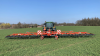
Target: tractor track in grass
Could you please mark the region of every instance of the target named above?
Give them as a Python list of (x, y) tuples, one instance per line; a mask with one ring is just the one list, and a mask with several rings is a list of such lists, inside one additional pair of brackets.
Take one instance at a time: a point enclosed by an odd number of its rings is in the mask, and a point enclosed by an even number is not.
[(77, 44), (83, 43), (88, 41), (94, 39), (93, 37), (92, 39), (84, 40), (80, 42), (72, 43), (74, 44), (69, 44), (68, 46), (62, 47), (61, 48), (50, 51), (49, 51), (42, 53), (35, 55), (36, 56), (42, 55), (50, 52), (60, 50), (58, 49), (63, 49), (67, 47), (73, 46)]
[[(5, 51), (5, 53), (18, 51), (18, 50), (22, 49), (31, 48), (29, 47), (23, 47), (25, 48), (21, 47), (20, 48), (13, 50)], [(31, 45), (31, 47), (38, 47), (48, 45), (54, 43), (59, 43), (57, 42), (51, 42), (53, 43), (48, 43), (40, 45), (40, 44), (37, 46)], [(65, 39), (61, 41), (59, 42), (61, 42), (74, 39), (76, 38), (73, 38), (69, 39)], [(0, 55), (3, 54), (5, 54), (1, 52)]]

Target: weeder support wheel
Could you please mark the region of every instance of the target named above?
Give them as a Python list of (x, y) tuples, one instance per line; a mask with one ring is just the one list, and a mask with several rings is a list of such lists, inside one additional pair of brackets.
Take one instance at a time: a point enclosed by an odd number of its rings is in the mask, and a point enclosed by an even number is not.
[(55, 37), (55, 40), (59, 39), (58, 38), (57, 34)]
[(40, 39), (43, 40), (44, 38), (44, 36), (40, 36)]

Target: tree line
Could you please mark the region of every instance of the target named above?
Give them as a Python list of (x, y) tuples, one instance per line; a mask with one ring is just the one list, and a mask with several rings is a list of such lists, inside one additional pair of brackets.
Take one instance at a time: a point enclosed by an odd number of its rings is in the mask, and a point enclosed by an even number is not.
[(19, 23), (15, 24), (5, 23), (0, 23), (0, 28), (2, 29), (15, 28), (26, 28), (33, 27), (31, 28), (36, 27), (37, 27), (38, 24), (31, 24), (33, 23), (29, 24), (17, 22)]
[(63, 22), (65, 23), (60, 23), (54, 22), (55, 26), (74, 26), (77, 25), (73, 23), (69, 23)]
[(34, 24), (30, 23), (32, 24), (27, 24), (25, 23), (23, 24), (19, 22), (18, 24), (14, 24), (13, 23), (12, 28), (26, 28), (33, 27), (31, 28), (36, 27), (37, 27), (38, 24)]
[(81, 20), (77, 20), (76, 25), (79, 26), (100, 26), (100, 20), (97, 16), (97, 19), (96, 17), (94, 18), (85, 18)]
[(93, 18), (85, 18), (81, 20), (77, 20), (76, 23), (69, 23), (63, 22), (65, 23), (59, 23), (55, 22), (55, 26), (100, 26), (100, 19), (97, 17)]
[[(69, 23), (63, 22), (65, 23), (60, 23), (54, 22), (55, 26), (100, 26), (100, 19), (97, 17), (93, 18), (85, 18), (81, 20), (77, 20), (76, 23)], [(2, 29), (9, 28), (26, 28), (33, 27), (31, 28), (36, 27), (39, 25), (37, 24), (31, 24), (33, 23), (29, 24), (23, 23), (25, 24), (23, 24), (19, 22), (16, 24), (4, 23), (0, 23), (0, 28), (4, 28)], [(41, 24), (42, 26), (44, 25), (42, 24)]]
[(6, 29), (4, 28), (10, 28), (11, 27), (10, 23), (0, 23), (0, 28)]

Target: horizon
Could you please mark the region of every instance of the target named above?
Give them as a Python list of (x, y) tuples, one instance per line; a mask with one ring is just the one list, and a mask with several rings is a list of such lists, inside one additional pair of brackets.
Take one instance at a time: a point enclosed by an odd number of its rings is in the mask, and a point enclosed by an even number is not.
[(85, 18), (93, 18), (97, 17), (100, 18), (100, 0), (80, 0), (82, 1), (78, 0), (8, 0), (10, 1), (6, 0), (0, 0), (0, 22), (8, 23), (13, 24), (17, 24), (18, 22), (30, 24), (31, 23), (35, 24), (39, 24), (39, 25), (44, 23), (45, 21), (49, 22), (49, 21), (53, 22), (62, 23), (64, 22), (69, 23), (76, 23), (77, 20), (81, 20)]

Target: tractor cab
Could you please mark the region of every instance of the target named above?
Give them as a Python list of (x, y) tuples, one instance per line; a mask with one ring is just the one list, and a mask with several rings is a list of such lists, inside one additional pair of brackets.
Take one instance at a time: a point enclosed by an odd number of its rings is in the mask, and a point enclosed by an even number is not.
[(45, 22), (44, 24), (43, 31), (48, 31), (50, 29), (52, 31), (56, 31), (56, 27), (54, 27), (54, 23), (52, 22)]

